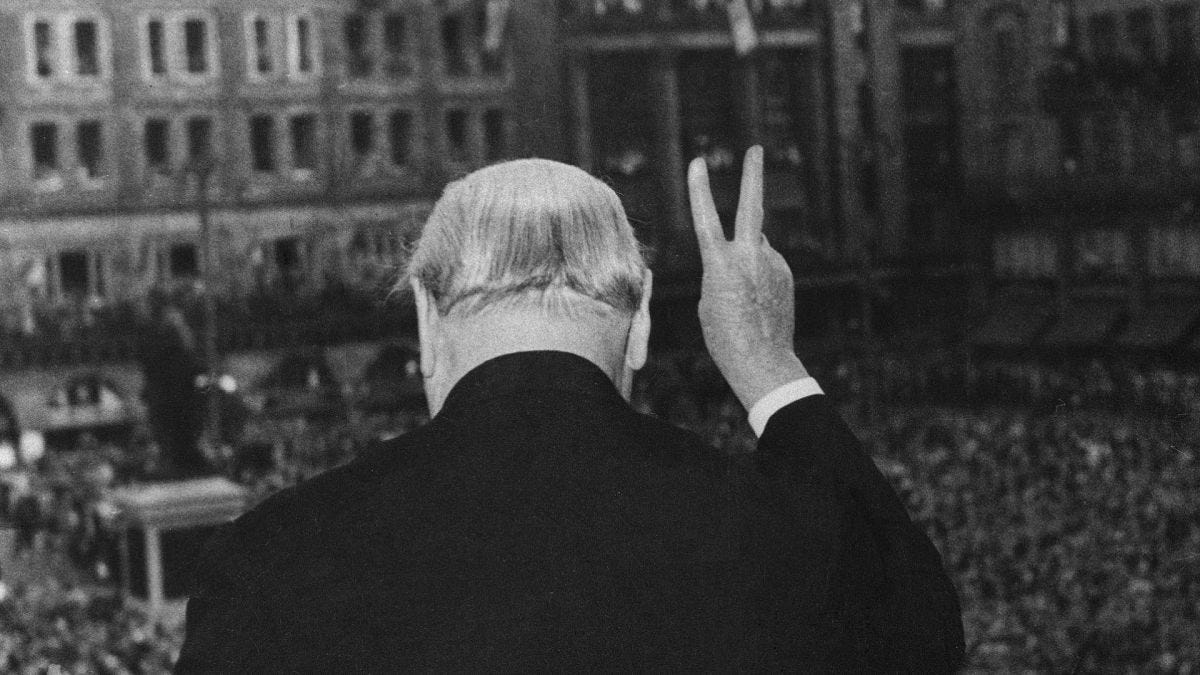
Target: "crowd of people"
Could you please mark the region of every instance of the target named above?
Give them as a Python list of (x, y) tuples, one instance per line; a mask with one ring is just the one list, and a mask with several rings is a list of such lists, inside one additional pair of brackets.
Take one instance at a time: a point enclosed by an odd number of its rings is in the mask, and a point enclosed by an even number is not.
[[(811, 371), (834, 400), (940, 551), (961, 595), (971, 669), (1200, 673), (1200, 507), (1192, 496), (1200, 490), (1200, 440), (1196, 436), (1198, 375), (1193, 372), (1098, 361), (1052, 365), (1000, 360), (971, 361), (949, 351), (912, 358), (894, 352), (872, 358), (806, 358)], [(0, 671), (41, 672), (52, 662), (71, 672), (156, 672), (167, 669), (182, 639), (179, 627), (159, 627), (107, 588), (94, 556), (99, 547), (74, 533), (98, 535), (96, 512), (79, 495), (99, 494), (149, 460), (112, 457), (47, 463), (39, 483), (78, 514), (40, 520), (45, 535), (82, 574), (56, 585), (0, 586)], [(416, 408), (386, 412), (351, 411), (347, 417), (330, 420), (251, 420), (244, 433), (245, 442), (219, 461), (223, 472), (251, 489), (254, 501), (351, 459), (374, 438), (402, 433), (428, 421)], [(635, 381), (633, 406), (692, 430), (728, 453), (752, 452), (755, 442), (742, 411), (711, 361), (702, 354), (680, 352), (657, 355)], [(15, 502), (9, 499), (9, 522), (16, 522)]]
[[(1051, 365), (1010, 361), (971, 361), (947, 352), (921, 361), (890, 354), (873, 360), (813, 359), (809, 368), (836, 401), (874, 458), (939, 549), (962, 598), (970, 668), (1007, 671), (1200, 673), (1200, 505), (1192, 496), (1200, 491), (1200, 404), (1197, 373), (1097, 361)], [(731, 454), (752, 450), (755, 444), (743, 413), (705, 355), (676, 354), (653, 363), (636, 389), (635, 406), (692, 429)], [(881, 406), (864, 410), (871, 388)]]

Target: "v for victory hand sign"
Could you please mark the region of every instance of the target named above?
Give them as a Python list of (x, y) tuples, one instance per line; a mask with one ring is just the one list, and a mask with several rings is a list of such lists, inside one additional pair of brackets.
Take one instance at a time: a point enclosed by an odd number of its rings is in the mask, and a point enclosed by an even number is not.
[(808, 375), (793, 349), (794, 323), (794, 291), (792, 274), (782, 256), (771, 247), (762, 233), (763, 213), (763, 154), (761, 146), (753, 146), (745, 155), (733, 241), (725, 238), (714, 204), (704, 158), (697, 158), (689, 165), (688, 180), (691, 209), (703, 266), (703, 277), (699, 314), (703, 335), (710, 354), (737, 397), (748, 411), (762, 397), (777, 387)]

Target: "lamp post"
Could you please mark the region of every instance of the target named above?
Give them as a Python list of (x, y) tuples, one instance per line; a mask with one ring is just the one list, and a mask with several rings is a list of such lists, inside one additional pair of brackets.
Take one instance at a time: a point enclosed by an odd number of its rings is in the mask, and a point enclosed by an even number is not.
[(203, 333), (202, 354), (206, 379), (204, 431), (203, 437), (211, 449), (216, 449), (220, 442), (220, 392), (219, 388), (216, 297), (214, 290), (216, 270), (208, 194), (209, 184), (217, 163), (209, 153), (202, 153), (192, 157), (184, 170), (196, 177), (196, 207), (200, 230), (200, 238), (202, 305), (205, 327)]

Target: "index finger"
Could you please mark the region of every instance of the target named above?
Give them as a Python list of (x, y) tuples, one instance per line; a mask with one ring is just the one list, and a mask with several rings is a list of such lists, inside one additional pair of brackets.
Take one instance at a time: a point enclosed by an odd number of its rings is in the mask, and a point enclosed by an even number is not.
[(743, 166), (738, 206), (735, 224), (735, 241), (754, 245), (758, 245), (762, 237), (763, 213), (763, 148), (759, 145), (754, 145), (746, 151)]
[(696, 158), (690, 163), (688, 171), (688, 185), (693, 224), (699, 241), (702, 258), (707, 261), (718, 243), (725, 241), (710, 188), (706, 163), (703, 158)]

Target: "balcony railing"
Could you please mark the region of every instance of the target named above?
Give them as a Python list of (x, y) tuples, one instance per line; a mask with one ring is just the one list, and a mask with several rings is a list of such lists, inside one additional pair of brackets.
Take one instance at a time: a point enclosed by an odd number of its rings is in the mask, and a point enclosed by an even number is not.
[[(617, 32), (678, 29), (699, 30), (729, 30), (729, 20), (725, 0), (562, 0), (560, 7), (562, 18), (567, 21), (567, 25), (581, 31)], [(746, 0), (757, 27), (761, 29), (811, 27), (817, 14), (816, 0)]]

